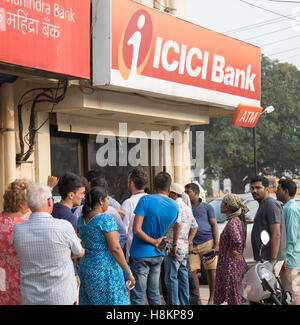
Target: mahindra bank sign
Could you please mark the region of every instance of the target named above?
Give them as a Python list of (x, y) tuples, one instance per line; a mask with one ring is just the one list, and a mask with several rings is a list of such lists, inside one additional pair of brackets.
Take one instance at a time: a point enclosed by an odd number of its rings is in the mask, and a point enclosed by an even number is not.
[(260, 48), (244, 42), (231, 38), (175, 17), (147, 7), (130, 0), (109, 0), (94, 3), (94, 9), (98, 10), (97, 18), (94, 22), (94, 85), (112, 88), (126, 88), (130, 90), (148, 92), (168, 97), (192, 99), (201, 102), (215, 105), (236, 107), (240, 103), (256, 106), (260, 106)]
[(16, 65), (33, 68), (66, 75), (90, 79), (90, 0), (0, 0), (0, 61)]

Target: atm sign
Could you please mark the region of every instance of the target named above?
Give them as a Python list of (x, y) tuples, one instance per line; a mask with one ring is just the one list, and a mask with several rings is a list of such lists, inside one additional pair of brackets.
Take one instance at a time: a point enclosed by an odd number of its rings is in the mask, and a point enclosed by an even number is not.
[(251, 128), (255, 127), (256, 124), (261, 114), (263, 109), (261, 107), (249, 106), (244, 105), (240, 104), (235, 112), (231, 121), (231, 124), (235, 126), (247, 127)]

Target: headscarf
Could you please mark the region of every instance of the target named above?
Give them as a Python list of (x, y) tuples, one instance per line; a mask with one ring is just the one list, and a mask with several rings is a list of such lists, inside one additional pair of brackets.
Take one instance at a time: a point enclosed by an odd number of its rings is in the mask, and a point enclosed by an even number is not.
[(224, 196), (223, 201), (230, 209), (236, 211), (225, 217), (227, 221), (233, 218), (238, 217), (242, 222), (245, 233), (245, 237), (247, 234), (247, 226), (245, 214), (249, 211), (249, 208), (245, 205), (244, 205), (241, 199), (238, 195), (234, 194), (228, 194)]

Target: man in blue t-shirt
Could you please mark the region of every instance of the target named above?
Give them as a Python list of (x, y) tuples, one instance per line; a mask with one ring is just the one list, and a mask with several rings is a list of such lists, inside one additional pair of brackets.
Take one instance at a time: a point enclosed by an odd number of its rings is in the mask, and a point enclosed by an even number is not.
[[(185, 193), (188, 194), (191, 200), (193, 214), (198, 224), (198, 229), (193, 241), (193, 254), (189, 255), (190, 268), (193, 274), (195, 282), (198, 291), (199, 293), (199, 281), (197, 272), (201, 267), (201, 260), (204, 254), (212, 250), (219, 251), (219, 236), (217, 222), (213, 207), (210, 205), (202, 201), (199, 197), (200, 190), (197, 184), (193, 183), (185, 185)], [(208, 304), (213, 304), (217, 263), (217, 255), (211, 259), (203, 261), (203, 265), (207, 275), (210, 294)]]
[(159, 286), (159, 281), (161, 266), (165, 255), (164, 250), (160, 252), (157, 249), (162, 240), (166, 238), (166, 233), (171, 226), (175, 223), (178, 217), (179, 211), (177, 203), (169, 197), (170, 188), (172, 180), (170, 175), (164, 171), (155, 176), (154, 183), (155, 194), (147, 195), (141, 197), (134, 212), (135, 216), (133, 227), (133, 239), (130, 251), (130, 263), (131, 269), (136, 280), (135, 288), (131, 292), (131, 301), (133, 305), (145, 305), (145, 298), (147, 293), (147, 298), (150, 305), (161, 305), (161, 300)]

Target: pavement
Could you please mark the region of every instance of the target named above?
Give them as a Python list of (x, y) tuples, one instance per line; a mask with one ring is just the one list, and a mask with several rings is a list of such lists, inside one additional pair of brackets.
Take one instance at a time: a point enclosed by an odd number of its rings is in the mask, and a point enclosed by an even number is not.
[(200, 284), (200, 288), (199, 290), (200, 294), (200, 298), (202, 305), (207, 305), (209, 298), (209, 289), (208, 285), (206, 285)]
[[(209, 298), (209, 289), (208, 285), (206, 285), (200, 284), (200, 290), (199, 288), (200, 293), (200, 297), (202, 305), (207, 305)], [(161, 296), (162, 301), (162, 305), (166, 305), (165, 301), (164, 300), (163, 296)]]

